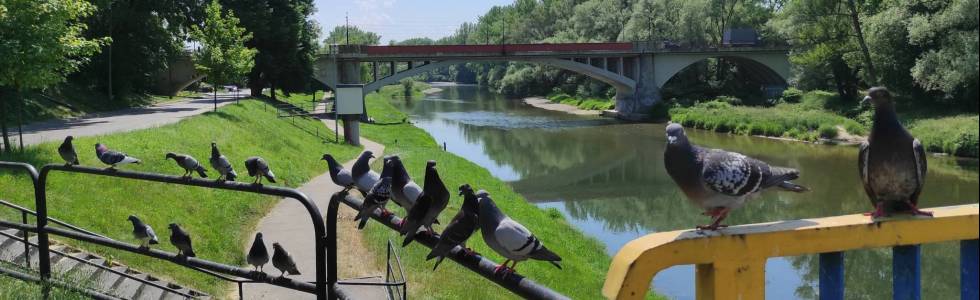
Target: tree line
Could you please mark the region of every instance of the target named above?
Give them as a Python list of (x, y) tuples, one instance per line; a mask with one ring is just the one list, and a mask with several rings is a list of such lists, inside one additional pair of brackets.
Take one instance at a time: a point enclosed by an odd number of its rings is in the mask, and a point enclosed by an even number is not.
[[(687, 47), (716, 47), (722, 44), (725, 29), (748, 28), (758, 31), (760, 45), (788, 46), (794, 68), (794, 77), (789, 84), (805, 90), (817, 89), (835, 91), (846, 101), (856, 101), (858, 90), (874, 85), (884, 85), (925, 105), (937, 104), (950, 105), (963, 110), (976, 111), (978, 92), (978, 0), (928, 1), (924, 0), (565, 0), (516, 0), (513, 4), (493, 7), (475, 22), (462, 24), (453, 34), (440, 39), (414, 38), (389, 44), (469, 44), (649, 41)], [(613, 94), (606, 85), (573, 73), (539, 65), (516, 63), (471, 63), (428, 74), (426, 79), (459, 81), (483, 84), (494, 90), (511, 95), (547, 94), (558, 91), (592, 97), (607, 97)], [(666, 97), (706, 98), (727, 94), (754, 100), (763, 96), (757, 85), (745, 76), (737, 76), (743, 71), (739, 63), (721, 58), (703, 61), (690, 67), (670, 81), (663, 92)]]

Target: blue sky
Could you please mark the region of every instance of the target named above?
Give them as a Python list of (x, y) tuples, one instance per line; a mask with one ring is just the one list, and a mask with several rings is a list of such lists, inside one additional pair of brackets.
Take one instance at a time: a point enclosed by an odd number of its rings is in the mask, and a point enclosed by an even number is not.
[(344, 24), (345, 13), (349, 14), (350, 24), (380, 34), (382, 43), (386, 44), (391, 40), (402, 40), (414, 37), (427, 37), (435, 39), (449, 35), (463, 22), (474, 21), (492, 7), (496, 5), (509, 5), (513, 0), (352, 0), (345, 1), (335, 0), (314, 0), (317, 10), (313, 17), (323, 28), (324, 33), (329, 32), (333, 27)]

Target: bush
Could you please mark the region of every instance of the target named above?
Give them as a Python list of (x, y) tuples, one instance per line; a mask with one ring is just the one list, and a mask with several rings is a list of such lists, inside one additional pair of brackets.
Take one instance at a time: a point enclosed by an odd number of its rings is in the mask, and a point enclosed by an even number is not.
[(804, 92), (794, 87), (791, 87), (785, 90), (780, 98), (781, 101), (787, 103), (799, 103), (803, 97)]
[(803, 93), (800, 103), (802, 108), (806, 110), (823, 110), (829, 108), (832, 104), (836, 104), (840, 100), (837, 94), (826, 91), (818, 90)]
[(838, 130), (836, 126), (828, 124), (822, 124), (818, 127), (817, 131), (819, 134), (820, 138), (831, 139), (836, 138), (838, 135)]
[(980, 147), (980, 117), (976, 116), (954, 116), (941, 118), (920, 120), (912, 124), (909, 127), (910, 132), (922, 142), (927, 151), (934, 152), (940, 152), (967, 157), (978, 157), (978, 147)]

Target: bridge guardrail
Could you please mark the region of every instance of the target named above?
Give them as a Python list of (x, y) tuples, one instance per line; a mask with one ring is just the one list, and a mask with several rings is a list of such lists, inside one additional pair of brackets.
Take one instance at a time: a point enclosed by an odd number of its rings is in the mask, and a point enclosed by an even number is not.
[(765, 299), (765, 263), (768, 258), (809, 254), (819, 254), (819, 299), (844, 299), (844, 268), (843, 251), (870, 248), (893, 247), (893, 293), (895, 299), (920, 299), (921, 287), (920, 244), (961, 240), (961, 299), (978, 299), (978, 240), (980, 205), (971, 204), (927, 209), (934, 212), (934, 218), (896, 218), (875, 222), (861, 214), (735, 226), (715, 232), (683, 230), (650, 234), (627, 243), (615, 256), (608, 272), (602, 294), (609, 299), (642, 299), (650, 289), (653, 277), (662, 270), (675, 265), (695, 264), (696, 295), (697, 299)]

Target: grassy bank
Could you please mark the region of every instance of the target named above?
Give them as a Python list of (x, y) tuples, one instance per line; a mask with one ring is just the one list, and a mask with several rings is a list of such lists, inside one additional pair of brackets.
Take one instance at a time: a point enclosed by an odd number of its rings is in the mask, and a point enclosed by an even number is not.
[[(543, 210), (528, 202), (502, 181), (494, 177), (485, 169), (463, 158), (442, 150), (426, 132), (409, 124), (389, 125), (361, 124), (364, 137), (386, 145), (386, 154), (397, 154), (401, 156), (413, 178), (421, 184), (425, 162), (431, 159), (437, 160), (441, 177), (453, 193), (460, 184), (468, 183), (479, 189), (486, 189), (504, 212), (528, 227), (551, 249), (563, 257), (563, 271), (547, 263), (531, 261), (522, 263), (517, 267), (520, 273), (574, 299), (594, 299), (601, 298), (600, 292), (610, 260), (600, 242), (583, 234), (571, 226), (557, 210)], [(424, 261), (429, 249), (416, 243), (400, 250), (409, 278), (409, 298), (442, 299), (507, 299), (518, 298), (511, 293), (451, 262), (444, 262), (437, 271), (431, 272), (433, 261)], [(406, 116), (387, 102), (392, 94), (402, 92), (401, 86), (390, 86), (367, 96), (368, 111), (381, 123), (399, 122)], [(365, 230), (366, 240), (377, 253), (384, 253), (385, 240), (402, 241), (398, 234), (377, 224), (369, 224)], [(478, 232), (470, 240), (469, 245), (479, 252), (498, 262), (504, 260), (486, 246)], [(461, 198), (453, 196), (449, 206), (439, 218), (446, 225), (461, 205)], [(405, 213), (398, 208), (395, 213)], [(384, 257), (377, 257), (381, 264)], [(425, 89), (417, 86), (416, 91)]]
[(571, 105), (586, 110), (602, 110), (613, 109), (615, 105), (615, 102), (609, 99), (585, 97), (573, 96), (563, 93), (554, 93), (547, 96), (547, 99), (553, 102)]
[(971, 116), (967, 115), (958, 116), (943, 117), (928, 119), (922, 119), (914, 121), (909, 124), (909, 131), (923, 143), (927, 151), (947, 153), (959, 156), (970, 157), (978, 157), (978, 147), (980, 147), (980, 138), (977, 137), (980, 132), (980, 118), (976, 115)]
[[(229, 264), (244, 265), (242, 245), (251, 240), (250, 232), (260, 218), (274, 206), (278, 198), (236, 192), (187, 187), (92, 176), (79, 176), (53, 172), (49, 179), (48, 208), (51, 216), (89, 229), (119, 240), (133, 242), (127, 215), (137, 215), (153, 227), (161, 238), (160, 250), (177, 251), (169, 244), (167, 224), (177, 222), (191, 234), (197, 254), (202, 258)], [(307, 119), (286, 120), (276, 118), (274, 109), (257, 100), (244, 100), (239, 104), (229, 104), (214, 112), (186, 119), (175, 124), (143, 130), (92, 137), (78, 137), (75, 141), (82, 165), (103, 166), (94, 155), (93, 144), (100, 142), (144, 160), (144, 164), (124, 167), (133, 170), (173, 174), (183, 173), (172, 161), (164, 159), (165, 152), (171, 151), (190, 154), (205, 163), (210, 154), (210, 142), (215, 141), (237, 169), (243, 180), (248, 180), (242, 161), (255, 154), (264, 157), (281, 180), (280, 185), (295, 187), (325, 171), (319, 160), (321, 153), (328, 152), (345, 157), (357, 155), (359, 148), (323, 143), (310, 133), (293, 125), (292, 121), (308, 126), (320, 126), (322, 131), (328, 130), (320, 121)], [(146, 272), (185, 284), (217, 296), (222, 296), (229, 285), (210, 276), (166, 262), (128, 253), (63, 240)], [(29, 180), (19, 173), (0, 171), (0, 197), (30, 208), (34, 207), (33, 191)], [(48, 163), (62, 163), (56, 151), (60, 141), (29, 147), (24, 153), (0, 157), (3, 160), (28, 162), (38, 167)], [(9, 220), (19, 220), (19, 216), (8, 210), (0, 210), (0, 217)], [(216, 177), (214, 170), (209, 175)], [(266, 237), (273, 242), (275, 237)]]

